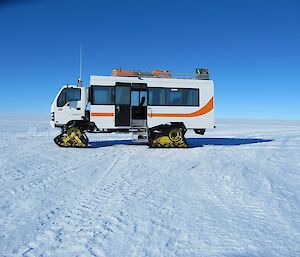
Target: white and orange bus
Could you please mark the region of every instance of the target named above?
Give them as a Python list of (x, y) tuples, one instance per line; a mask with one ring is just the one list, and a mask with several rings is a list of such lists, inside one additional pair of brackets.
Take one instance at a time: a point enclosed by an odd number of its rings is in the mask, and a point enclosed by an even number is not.
[(61, 88), (54, 100), (51, 107), (52, 118), (51, 123), (52, 127), (62, 127), (62, 132), (54, 141), (60, 146), (71, 146), (84, 147), (88, 146), (88, 140), (85, 132), (132, 132), (134, 141), (147, 143), (153, 147), (187, 147), (184, 135), (187, 129), (192, 129), (199, 134), (204, 134), (206, 128), (214, 128), (214, 82), (209, 79), (207, 69), (196, 70), (200, 73), (193, 78), (174, 77), (169, 71), (161, 71), (155, 70), (151, 73), (119, 70), (113, 69), (113, 76), (90, 76), (90, 84), (88, 88), (84, 87), (80, 83), (76, 85), (66, 85)]

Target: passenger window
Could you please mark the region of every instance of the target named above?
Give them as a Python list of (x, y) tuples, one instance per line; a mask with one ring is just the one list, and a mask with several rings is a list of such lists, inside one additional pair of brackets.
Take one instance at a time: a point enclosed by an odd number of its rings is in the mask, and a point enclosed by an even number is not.
[(66, 88), (64, 89), (63, 89), (59, 96), (57, 101), (57, 105), (58, 107), (62, 107), (67, 103), (71, 101), (80, 101), (81, 99), (81, 89), (77, 88)]
[(197, 89), (183, 89), (182, 96), (182, 101), (183, 105), (194, 106), (199, 106), (199, 90)]
[(166, 92), (165, 88), (149, 88), (149, 105), (166, 105), (165, 98), (165, 92)]
[(182, 90), (180, 89), (168, 89), (167, 98), (167, 105), (182, 105)]
[(113, 105), (114, 103), (114, 87), (102, 86), (93, 86), (92, 89), (92, 104), (99, 105)]
[(166, 106), (199, 106), (199, 91), (198, 89), (176, 88), (149, 88), (149, 105)]

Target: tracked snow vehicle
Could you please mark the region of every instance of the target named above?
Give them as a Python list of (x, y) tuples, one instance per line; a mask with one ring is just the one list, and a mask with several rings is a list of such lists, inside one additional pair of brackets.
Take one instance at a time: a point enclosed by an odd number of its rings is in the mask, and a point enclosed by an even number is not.
[(61, 88), (54, 100), (51, 107), (51, 126), (61, 128), (61, 133), (53, 140), (57, 145), (63, 147), (88, 147), (88, 139), (85, 132), (123, 132), (132, 133), (132, 141), (144, 143), (151, 147), (188, 147), (185, 137), (186, 129), (192, 129), (198, 134), (204, 134), (206, 129), (214, 127), (214, 83), (209, 78), (209, 73), (207, 69), (196, 69), (196, 75), (190, 76), (180, 75), (175, 77), (170, 71), (156, 70), (149, 72), (141, 72), (118, 69), (113, 69), (112, 76), (91, 76), (89, 88), (82, 86), (81, 81), (76, 85), (66, 85)]

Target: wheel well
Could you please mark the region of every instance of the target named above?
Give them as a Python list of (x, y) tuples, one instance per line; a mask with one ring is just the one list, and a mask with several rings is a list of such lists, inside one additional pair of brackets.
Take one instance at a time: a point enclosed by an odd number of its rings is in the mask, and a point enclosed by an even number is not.
[(66, 125), (65, 123), (64, 128), (76, 127), (83, 131), (92, 130), (96, 129), (96, 126), (94, 122), (90, 122), (86, 120), (73, 120), (69, 121)]

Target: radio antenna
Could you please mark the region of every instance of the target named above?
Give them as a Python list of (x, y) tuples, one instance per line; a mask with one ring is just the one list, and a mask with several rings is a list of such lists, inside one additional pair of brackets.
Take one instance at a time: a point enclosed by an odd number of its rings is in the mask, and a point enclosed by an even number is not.
[(80, 46), (80, 68), (79, 73), (78, 86), (82, 86), (82, 46)]

